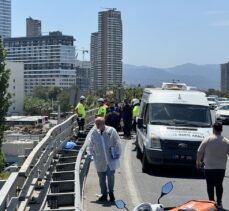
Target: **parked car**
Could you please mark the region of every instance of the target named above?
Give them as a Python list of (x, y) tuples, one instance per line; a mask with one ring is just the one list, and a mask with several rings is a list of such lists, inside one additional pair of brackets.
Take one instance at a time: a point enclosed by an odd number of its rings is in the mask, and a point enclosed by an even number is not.
[(209, 106), (210, 109), (213, 110), (218, 106), (218, 103), (216, 98), (214, 97), (207, 97), (208, 102)]
[(223, 124), (229, 124), (229, 103), (227, 104), (223, 104), (219, 106), (216, 110), (216, 112), (215, 117), (216, 121), (221, 122)]

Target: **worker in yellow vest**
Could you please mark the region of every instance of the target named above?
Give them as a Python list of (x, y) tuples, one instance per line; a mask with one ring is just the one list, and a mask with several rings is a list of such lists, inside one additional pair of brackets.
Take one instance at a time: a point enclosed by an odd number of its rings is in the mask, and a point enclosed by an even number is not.
[(99, 98), (97, 101), (99, 105), (98, 109), (97, 116), (104, 117), (105, 117), (107, 112), (107, 108), (104, 104), (104, 99), (103, 98)]
[(132, 118), (133, 122), (132, 126), (134, 131), (136, 132), (137, 119), (135, 119), (139, 116), (140, 110), (140, 101), (138, 99), (134, 99), (133, 102), (133, 103)]
[(85, 119), (86, 115), (85, 106), (84, 106), (86, 98), (83, 96), (80, 97), (80, 101), (77, 105), (75, 109), (76, 112), (78, 116), (77, 119), (78, 124), (79, 128), (79, 132), (80, 130), (84, 130)]

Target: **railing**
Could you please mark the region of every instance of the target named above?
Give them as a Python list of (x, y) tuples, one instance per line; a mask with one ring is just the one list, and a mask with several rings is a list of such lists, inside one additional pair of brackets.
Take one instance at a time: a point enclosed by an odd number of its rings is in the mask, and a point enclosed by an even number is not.
[[(73, 115), (62, 123), (50, 129), (46, 135), (36, 146), (31, 152), (26, 159), (18, 172), (11, 174), (7, 181), (2, 188), (0, 192), (0, 211), (8, 210), (12, 211), (17, 210), (24, 211), (31, 197), (33, 191), (38, 181), (43, 179), (46, 175), (47, 170), (48, 170), (53, 158), (55, 155), (57, 150), (61, 148), (64, 143), (64, 140), (72, 134), (72, 129), (77, 126), (76, 120), (77, 116)], [(87, 112), (86, 124), (94, 121), (95, 113), (98, 109), (94, 109)]]
[(83, 209), (83, 205), (82, 201), (83, 195), (82, 197), (83, 192), (83, 188), (85, 179), (87, 175), (90, 164), (90, 160), (89, 156), (86, 155), (86, 151), (89, 141), (88, 137), (90, 136), (90, 131), (87, 135), (86, 139), (84, 144), (80, 150), (78, 155), (77, 157), (77, 161), (75, 167), (75, 210), (78, 211), (82, 211)]

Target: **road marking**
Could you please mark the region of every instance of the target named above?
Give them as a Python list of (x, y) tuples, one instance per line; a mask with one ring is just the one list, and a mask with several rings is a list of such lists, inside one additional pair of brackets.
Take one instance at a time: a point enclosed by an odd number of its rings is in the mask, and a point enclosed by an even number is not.
[(124, 161), (125, 177), (126, 177), (128, 193), (133, 205), (136, 206), (142, 202), (141, 198), (139, 194), (139, 190), (137, 189), (135, 184), (135, 180), (132, 173), (131, 165), (131, 147), (128, 146), (133, 143), (129, 140), (129, 142), (128, 140), (125, 147), (124, 156), (125, 156)]

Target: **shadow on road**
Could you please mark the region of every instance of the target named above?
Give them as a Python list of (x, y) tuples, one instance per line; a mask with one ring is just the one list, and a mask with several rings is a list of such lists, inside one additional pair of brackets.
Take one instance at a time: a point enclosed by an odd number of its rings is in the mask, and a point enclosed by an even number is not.
[(194, 179), (204, 179), (204, 172), (193, 167), (183, 167), (165, 166), (152, 166), (148, 173), (150, 175), (158, 177), (162, 177), (177, 178)]
[(110, 202), (108, 201), (104, 202), (96, 201), (92, 201), (89, 203), (99, 204), (104, 207), (108, 207), (115, 206), (115, 202)]

